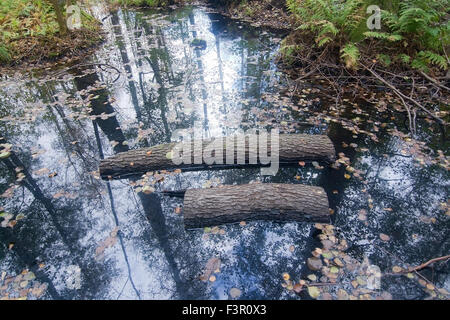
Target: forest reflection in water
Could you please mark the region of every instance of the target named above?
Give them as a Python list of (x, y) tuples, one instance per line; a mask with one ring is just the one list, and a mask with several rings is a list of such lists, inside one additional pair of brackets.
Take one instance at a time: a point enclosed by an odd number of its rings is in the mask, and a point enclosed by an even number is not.
[[(297, 296), (281, 286), (283, 273), (287, 272), (298, 280), (309, 274), (304, 262), (319, 245), (312, 224), (259, 222), (224, 226), (211, 230), (184, 231), (182, 215), (175, 213), (182, 204), (181, 200), (136, 191), (142, 181), (140, 177), (110, 182), (100, 181), (97, 170), (100, 159), (126, 150), (170, 142), (173, 131), (199, 124), (204, 138), (233, 134), (237, 129), (262, 128), (278, 128), (285, 133), (328, 134), (335, 144), (338, 153), (343, 152), (355, 168), (363, 173), (365, 179), (345, 178), (345, 169), (318, 168), (313, 166), (281, 169), (276, 177), (263, 177), (257, 169), (182, 173), (157, 176), (156, 190), (178, 190), (222, 184), (239, 184), (253, 182), (300, 183), (323, 186), (328, 193), (334, 214), (331, 221), (350, 244), (349, 253), (361, 261), (365, 256), (387, 274), (395, 263), (417, 264), (449, 252), (448, 218), (440, 208), (448, 200), (448, 173), (438, 165), (418, 166), (413, 157), (402, 154), (402, 138), (382, 131), (376, 139), (356, 133), (339, 123), (316, 116), (327, 107), (327, 101), (316, 88), (305, 85), (304, 101), (291, 101), (285, 76), (277, 68), (275, 60), (282, 34), (255, 28), (223, 17), (200, 7), (185, 7), (167, 13), (144, 11), (119, 11), (103, 22), (108, 32), (106, 44), (88, 61), (81, 66), (66, 68), (49, 76), (27, 80), (0, 82), (0, 107), (2, 144), (12, 144), (11, 155), (2, 161), (1, 198), (2, 213), (13, 215), (14, 227), (0, 227), (0, 270), (12, 276), (27, 268), (34, 273), (38, 282), (48, 284), (43, 298), (54, 299), (227, 299), (231, 288), (241, 289), (241, 298), (291, 299)], [(404, 277), (388, 276), (382, 278), (382, 289), (389, 292), (396, 298), (423, 298), (428, 294), (415, 282)], [(219, 259), (220, 273), (216, 273), (214, 282), (200, 280), (208, 261), (215, 257)], [(449, 289), (448, 270), (437, 269), (432, 276), (436, 284)], [(420, 134), (436, 148), (445, 150), (445, 145), (424, 129)], [(375, 118), (374, 122), (384, 122), (376, 111), (369, 109), (359, 117)], [(355, 118), (348, 105), (341, 117)], [(380, 241), (379, 233), (390, 235), (390, 242)], [(362, 121), (360, 125), (369, 131), (374, 123)], [(361, 210), (369, 211), (365, 220), (359, 219)], [(399, 116), (398, 129), (404, 126)]]

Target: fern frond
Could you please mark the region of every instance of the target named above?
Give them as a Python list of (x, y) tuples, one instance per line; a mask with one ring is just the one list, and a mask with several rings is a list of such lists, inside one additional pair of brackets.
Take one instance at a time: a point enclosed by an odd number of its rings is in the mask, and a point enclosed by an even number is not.
[(352, 43), (348, 43), (340, 50), (341, 54), (341, 58), (344, 59), (346, 67), (347, 68), (351, 69), (355, 69), (357, 67), (360, 56), (360, 54), (359, 50), (356, 46), (356, 45)]

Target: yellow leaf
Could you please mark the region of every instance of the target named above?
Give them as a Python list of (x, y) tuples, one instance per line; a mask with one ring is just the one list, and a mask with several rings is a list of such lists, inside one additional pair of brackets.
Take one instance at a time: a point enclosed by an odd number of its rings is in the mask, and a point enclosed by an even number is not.
[(402, 270), (402, 268), (398, 266), (395, 266), (392, 268), (393, 272), (398, 273), (400, 273)]
[(311, 297), (311, 298), (316, 299), (318, 298), (320, 294), (320, 290), (317, 287), (313, 286), (309, 286), (308, 288), (308, 292)]

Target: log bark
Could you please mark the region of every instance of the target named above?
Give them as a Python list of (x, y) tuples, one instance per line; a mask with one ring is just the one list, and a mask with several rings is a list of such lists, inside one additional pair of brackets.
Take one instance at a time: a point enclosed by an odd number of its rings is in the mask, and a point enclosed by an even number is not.
[[(236, 136), (234, 140), (234, 153), (227, 158), (226, 146), (227, 138), (220, 138), (159, 145), (148, 148), (144, 148), (121, 153), (101, 161), (100, 166), (100, 174), (103, 179), (117, 179), (152, 171), (171, 170), (180, 169), (186, 171), (217, 169), (222, 169), (252, 166), (263, 166), (264, 160), (259, 156), (260, 150), (249, 147), (249, 137)], [(300, 161), (308, 162), (312, 161), (331, 162), (335, 160), (335, 150), (333, 144), (329, 138), (323, 135), (287, 134), (280, 134), (279, 139), (279, 165), (296, 164)], [(214, 140), (222, 151), (223, 159), (212, 164), (207, 164), (202, 156)], [(178, 164), (174, 164), (172, 152), (176, 146), (180, 149), (187, 146), (191, 154), (182, 155), (191, 160)], [(267, 142), (267, 156), (272, 156), (270, 136)], [(240, 153), (245, 154), (245, 163), (238, 163), (238, 157)], [(218, 151), (217, 155), (218, 159), (222, 158)], [(215, 150), (210, 155), (215, 156)], [(233, 160), (231, 164), (229, 159)]]
[(257, 183), (248, 185), (230, 186), (224, 186), (216, 188), (202, 189), (191, 189), (186, 191), (183, 210), (185, 229), (213, 226), (228, 223), (234, 223), (242, 221), (257, 220), (292, 221), (315, 222), (329, 222), (330, 216), (328, 198), (323, 188), (298, 184), (282, 184)]

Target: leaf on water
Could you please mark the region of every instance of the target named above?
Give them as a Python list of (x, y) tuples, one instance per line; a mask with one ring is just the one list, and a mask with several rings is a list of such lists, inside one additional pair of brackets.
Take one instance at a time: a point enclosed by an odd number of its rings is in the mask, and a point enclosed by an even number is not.
[(348, 300), (349, 296), (347, 292), (343, 289), (339, 289), (337, 295), (338, 299), (341, 300)]
[(283, 275), (282, 276), (285, 281), (288, 281), (290, 279), (290, 275), (287, 273), (283, 273)]
[(303, 285), (299, 283), (298, 283), (293, 286), (293, 290), (297, 293), (301, 292), (303, 287)]
[(115, 227), (110, 233), (110, 236), (104, 240), (100, 242), (100, 244), (97, 248), (95, 253), (96, 255), (96, 259), (100, 259), (103, 257), (104, 253), (104, 252), (107, 248), (112, 247), (117, 243), (117, 236), (119, 229), (119, 227)]
[(30, 271), (31, 272), (29, 272), (25, 275), (24, 276), (24, 280), (31, 281), (35, 279), (36, 277), (34, 273)]
[(0, 154), (0, 159), (4, 159), (8, 158), (11, 154), (10, 152), (3, 152), (1, 153)]
[(48, 286), (48, 285), (44, 283), (40, 285), (35, 285), (32, 290), (31, 292), (34, 297), (39, 298), (46, 290)]
[(47, 168), (41, 168), (41, 169), (33, 171), (33, 174), (38, 175), (38, 176), (47, 174), (51, 171)]
[(390, 239), (391, 238), (387, 235), (382, 233), (381, 232), (379, 236), (382, 241), (389, 241)]
[(142, 188), (142, 192), (145, 194), (147, 194), (147, 195), (152, 193), (155, 192), (155, 188), (148, 186), (146, 186)]
[(308, 279), (312, 281), (316, 281), (317, 280), (317, 276), (313, 274), (311, 274), (307, 276)]
[(426, 285), (426, 288), (429, 290), (434, 290), (435, 288), (435, 286), (433, 284), (429, 283)]
[(237, 288), (232, 288), (230, 291), (230, 297), (233, 298), (237, 298), (241, 296), (241, 290), (240, 290)]
[[(214, 271), (219, 269), (220, 271), (221, 260), (217, 257), (213, 257), (208, 260), (203, 273), (200, 277), (200, 280), (205, 281), (206, 281), (209, 279), (211, 282), (211, 276)], [(214, 279), (215, 281), (215, 277), (213, 275)]]
[(311, 298), (316, 299), (320, 296), (320, 290), (315, 286), (309, 286), (308, 288), (308, 292), (311, 297)]
[(181, 207), (176, 207), (175, 209), (175, 213), (178, 214), (180, 214), (182, 210)]
[(339, 268), (335, 267), (337, 266), (333, 266), (330, 268), (330, 272), (336, 274), (339, 272)]
[(218, 234), (219, 232), (219, 227), (215, 226), (211, 229), (211, 233), (214, 234)]
[(394, 266), (392, 269), (393, 272), (396, 273), (400, 273), (403, 269), (402, 268), (398, 266)]

